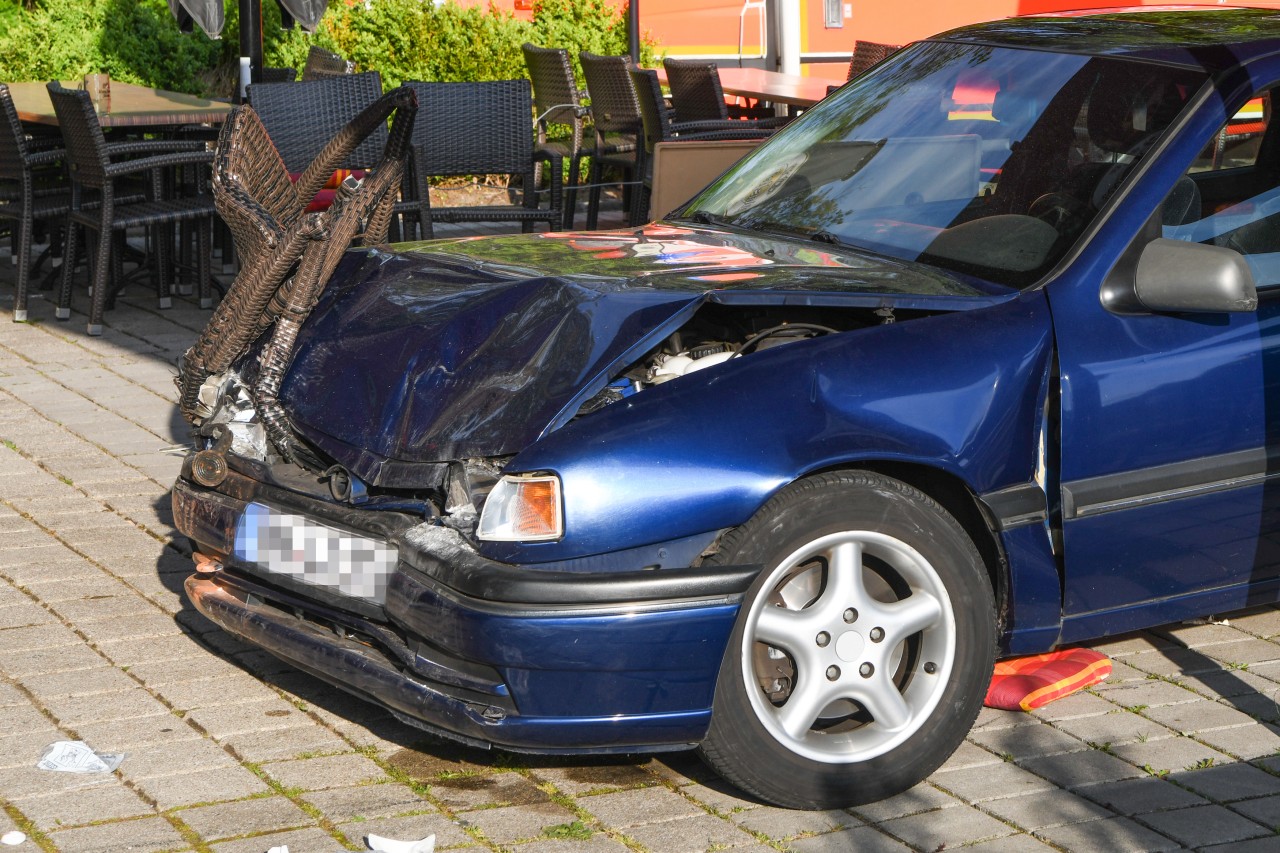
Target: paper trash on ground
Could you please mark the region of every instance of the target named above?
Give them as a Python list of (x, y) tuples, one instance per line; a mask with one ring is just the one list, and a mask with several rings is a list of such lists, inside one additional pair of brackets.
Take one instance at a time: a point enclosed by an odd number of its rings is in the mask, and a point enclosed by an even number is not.
[(109, 773), (114, 771), (125, 757), (125, 753), (97, 753), (82, 741), (60, 741), (51, 744), (44, 749), (36, 766), (40, 770), (80, 773)]
[(11, 846), (15, 846), (20, 845), (26, 841), (26, 835), (20, 831), (14, 830), (5, 833), (3, 836), (0, 836), (0, 844)]
[(365, 837), (365, 842), (370, 851), (376, 851), (376, 853), (433, 853), (435, 844), (435, 835), (433, 834), (416, 841), (401, 841), (370, 834)]

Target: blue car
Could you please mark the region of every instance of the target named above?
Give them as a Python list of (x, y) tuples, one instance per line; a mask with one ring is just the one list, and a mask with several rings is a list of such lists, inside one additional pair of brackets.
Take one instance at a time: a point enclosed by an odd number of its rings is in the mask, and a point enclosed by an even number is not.
[(985, 695), (995, 657), (1026, 654), (1176, 620), (1276, 601), (1280, 582), (1280, 299), (1280, 152), (1270, 92), (1280, 79), (1280, 14), (1254, 10), (1202, 9), (1017, 18), (957, 30), (908, 47), (801, 116), (673, 214), (643, 228), (434, 241), (348, 250), (303, 319), (263, 304), (228, 320), (264, 334), (217, 373), (183, 373), (197, 444), (172, 492), (177, 522), (201, 555), (186, 588), (196, 607), (223, 628), (423, 729), (466, 744), (530, 753), (636, 753), (695, 748), (722, 777), (762, 800), (797, 808), (842, 807), (895, 795), (927, 776), (962, 742)]

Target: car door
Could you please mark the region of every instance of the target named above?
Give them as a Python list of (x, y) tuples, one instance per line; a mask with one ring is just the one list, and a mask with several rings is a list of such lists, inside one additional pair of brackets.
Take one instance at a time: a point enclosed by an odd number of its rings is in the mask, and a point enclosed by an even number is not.
[[(1280, 484), (1274, 477), (1280, 433), (1280, 262), (1280, 182), (1279, 134), (1270, 125), (1270, 93), (1251, 83), (1236, 93), (1205, 102), (1124, 198), (1093, 244), (1106, 248), (1079, 258), (1080, 274), (1049, 285), (1058, 341), (1064, 641), (1108, 634), (1203, 613), (1237, 609), (1260, 600), (1274, 600), (1280, 560), (1276, 531)], [(1245, 312), (1151, 312), (1108, 305), (1107, 288), (1125, 274), (1153, 229), (1165, 238), (1224, 246), (1247, 255), (1259, 291), (1259, 309)], [(1145, 237), (1128, 237), (1146, 220)]]

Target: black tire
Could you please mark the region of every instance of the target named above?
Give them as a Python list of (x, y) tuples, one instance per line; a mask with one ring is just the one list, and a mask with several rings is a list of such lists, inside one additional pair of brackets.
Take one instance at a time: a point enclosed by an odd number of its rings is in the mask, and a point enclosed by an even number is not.
[(762, 563), (765, 568), (745, 598), (722, 662), (708, 735), (699, 749), (704, 759), (726, 780), (766, 802), (801, 809), (841, 808), (879, 800), (904, 791), (930, 775), (961, 743), (979, 710), (992, 673), (996, 628), (990, 580), (975, 546), (958, 523), (934, 499), (899, 481), (863, 470), (820, 474), (792, 484), (770, 500), (745, 524), (726, 535), (713, 561), (723, 564)]

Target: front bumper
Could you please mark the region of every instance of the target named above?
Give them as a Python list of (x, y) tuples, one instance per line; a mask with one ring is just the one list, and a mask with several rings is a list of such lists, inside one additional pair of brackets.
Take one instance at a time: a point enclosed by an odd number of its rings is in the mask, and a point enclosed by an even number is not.
[[(185, 588), (196, 607), (218, 625), (306, 671), (435, 732), (476, 745), (534, 752), (614, 752), (683, 748), (703, 739), (720, 664), (742, 595), (755, 575), (755, 567), (588, 573), (547, 572), (488, 561), (454, 537), (394, 535), (401, 559), (389, 581), (383, 608), (345, 607), (343, 602), (278, 584), (258, 568), (224, 559), (225, 570), (189, 577)], [(177, 525), (202, 546), (225, 554), (217, 539), (232, 531), (249, 498), (289, 512), (332, 518), (332, 511), (309, 513), (312, 498), (253, 486), (251, 479), (214, 492), (179, 479), (173, 491)]]

